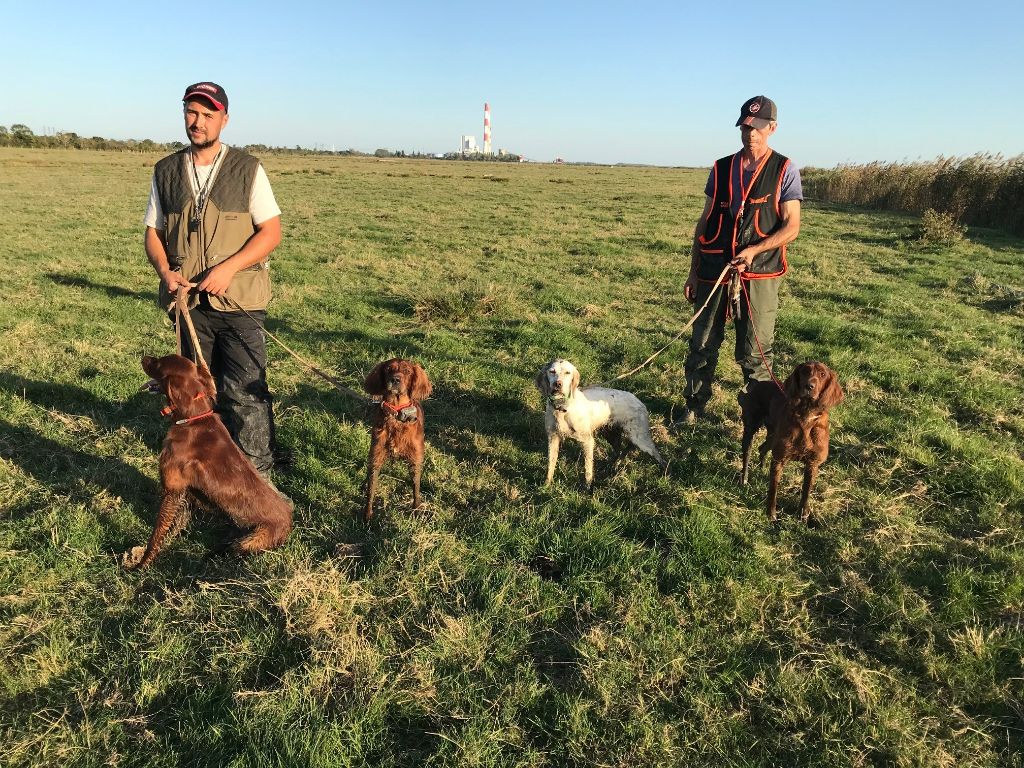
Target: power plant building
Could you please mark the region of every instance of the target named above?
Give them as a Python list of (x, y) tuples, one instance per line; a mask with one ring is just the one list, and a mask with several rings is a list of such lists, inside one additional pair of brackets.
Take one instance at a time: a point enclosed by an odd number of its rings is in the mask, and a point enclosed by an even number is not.
[(460, 145), (460, 153), (464, 155), (481, 153), (488, 156), (493, 154), (492, 149), (492, 144), (490, 114), (490, 110), (489, 103), (484, 103), (484, 110), (483, 137), (483, 145), (482, 150), (476, 146), (475, 136), (469, 135), (462, 135)]

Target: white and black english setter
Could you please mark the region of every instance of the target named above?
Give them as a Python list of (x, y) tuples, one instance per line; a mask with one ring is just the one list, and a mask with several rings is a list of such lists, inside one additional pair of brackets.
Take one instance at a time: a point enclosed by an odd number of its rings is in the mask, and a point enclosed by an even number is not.
[[(651, 437), (649, 415), (643, 403), (633, 394), (620, 390), (601, 387), (579, 388), (580, 375), (575, 366), (566, 360), (556, 359), (544, 365), (537, 374), (535, 384), (546, 399), (545, 422), (548, 439), (548, 471), (545, 485), (549, 485), (553, 479), (562, 438), (569, 437), (582, 443), (584, 451), (585, 480), (588, 488), (593, 486), (593, 459), (596, 433), (601, 429), (615, 450), (617, 460), (633, 445), (653, 458), (664, 471), (668, 463), (661, 457)], [(623, 447), (621, 440), (624, 437), (627, 442)]]

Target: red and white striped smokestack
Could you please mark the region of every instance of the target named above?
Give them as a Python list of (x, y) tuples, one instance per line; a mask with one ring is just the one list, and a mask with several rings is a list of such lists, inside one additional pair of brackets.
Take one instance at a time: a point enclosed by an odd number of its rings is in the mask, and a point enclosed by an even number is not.
[(487, 155), (491, 154), (491, 140), (490, 113), (489, 104), (485, 102), (484, 109), (483, 149), (483, 153)]

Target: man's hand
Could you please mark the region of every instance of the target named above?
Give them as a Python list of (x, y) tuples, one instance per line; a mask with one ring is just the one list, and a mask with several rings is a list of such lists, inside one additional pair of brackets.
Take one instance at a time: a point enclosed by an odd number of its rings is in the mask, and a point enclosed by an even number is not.
[(198, 289), (215, 296), (222, 296), (227, 290), (233, 278), (237, 271), (229, 262), (223, 262), (209, 270), (203, 281), (198, 285)]
[(690, 273), (688, 276), (683, 289), (685, 299), (691, 303), (694, 303), (696, 299), (696, 292), (698, 280), (696, 274)]
[(180, 272), (172, 270), (167, 270), (161, 277), (161, 278), (171, 294), (176, 294), (179, 286), (190, 288), (194, 285), (186, 279)]
[(732, 261), (731, 265), (737, 273), (741, 274), (751, 268), (752, 262), (757, 252), (754, 249), (748, 248), (740, 252)]

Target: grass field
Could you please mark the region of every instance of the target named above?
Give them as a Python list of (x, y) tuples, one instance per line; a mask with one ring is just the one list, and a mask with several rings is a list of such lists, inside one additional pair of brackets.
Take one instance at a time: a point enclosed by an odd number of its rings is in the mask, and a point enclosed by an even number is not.
[(692, 228), (703, 201), (705, 171), (276, 157), (264, 159), (284, 215), (285, 237), (272, 262), (276, 293), (267, 328), (354, 386), (376, 361), (398, 354), (423, 363), (436, 385), (427, 412), (426, 512), (412, 514), (403, 466), (386, 470), (377, 521), (366, 531), (355, 520), (369, 439), (362, 406), (329, 389), (272, 344), (270, 374), (280, 441), (296, 453), (296, 465), (279, 483), (296, 503), (296, 529), (283, 549), (247, 561), (207, 555), (224, 530), (215, 520), (197, 520), (145, 573), (123, 572), (115, 558), (148, 536), (158, 500), (157, 455), (166, 427), (157, 397), (141, 393), (140, 355), (173, 351), (173, 336), (154, 303), (156, 280), (141, 250), (141, 223), (154, 156), (0, 149), (0, 754), (9, 766), (686, 766), (1021, 766), (1024, 743), (1024, 292), (1024, 241), (983, 229), (950, 251), (918, 245), (915, 218), (808, 203), (783, 290), (777, 351), (781, 374), (803, 359), (823, 359), (840, 373), (848, 400), (833, 413), (832, 449), (811, 502), (824, 526), (808, 530), (794, 519), (800, 472), (790, 466), (781, 493), (784, 523), (774, 530), (764, 517), (765, 473), (738, 489), (738, 371), (726, 339), (711, 422), (677, 433), (666, 429), (682, 402), (683, 342), (624, 384), (649, 405), (669, 475), (636, 453), (615, 475), (600, 455), (596, 493), (584, 493), (579, 447), (567, 445), (552, 489), (541, 489), (546, 460), (541, 404), (531, 381), (540, 365), (556, 354), (570, 358), (593, 383), (636, 365), (680, 329), (690, 312), (680, 298)]

